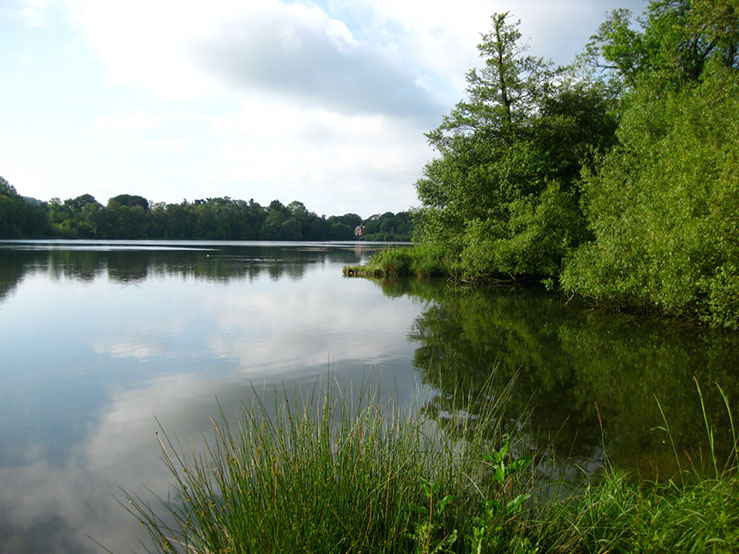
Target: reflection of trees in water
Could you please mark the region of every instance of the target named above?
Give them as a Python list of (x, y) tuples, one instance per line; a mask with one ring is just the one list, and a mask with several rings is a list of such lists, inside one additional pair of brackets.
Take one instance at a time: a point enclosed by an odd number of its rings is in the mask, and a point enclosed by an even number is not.
[(37, 264), (37, 258), (33, 256), (32, 252), (19, 251), (8, 249), (2, 249), (0, 252), (0, 302), (11, 294), (29, 271), (33, 271)]
[(52, 250), (39, 254), (48, 258), (47, 262), (51, 276), (56, 279), (73, 279), (85, 281), (92, 281), (99, 277), (105, 270), (105, 264), (95, 252), (82, 250)]
[(432, 302), (410, 331), (410, 339), (418, 344), (414, 362), (426, 383), (438, 384), (442, 395), (450, 398), (456, 390), (473, 388), (486, 380), (496, 366), (496, 381), (503, 385), (517, 374), (517, 383), (511, 398), (511, 412), (523, 412), (530, 406), (537, 440), (543, 445), (551, 439), (556, 447), (577, 456), (593, 454), (601, 443), (600, 412), (608, 457), (620, 467), (637, 468), (645, 474), (653, 472), (652, 464), (669, 470), (672, 459), (665, 435), (652, 429), (662, 423), (655, 397), (659, 399), (680, 448), (696, 453), (700, 445), (706, 453), (705, 431), (693, 375), (701, 384), (717, 437), (725, 450), (730, 439), (729, 421), (714, 382), (737, 402), (736, 360), (739, 349), (739, 335), (696, 328), (680, 322), (589, 310), (573, 302), (565, 306), (556, 296), (535, 290), (501, 288), (485, 291), (462, 291), (433, 283), (413, 282), (382, 285), (387, 295), (405, 294)]
[(106, 274), (111, 281), (122, 283), (140, 282), (151, 276), (177, 276), (225, 283), (234, 280), (253, 280), (265, 274), (275, 281), (284, 278), (298, 280), (303, 277), (307, 268), (319, 264), (332, 263), (353, 264), (359, 260), (354, 245), (345, 248), (329, 247), (241, 246), (219, 245), (207, 250), (116, 250), (82, 249), (77, 246), (72, 249), (28, 250), (5, 249), (0, 264), (0, 299), (13, 290), (25, 273), (32, 269), (47, 271), (55, 279), (71, 279), (92, 281)]

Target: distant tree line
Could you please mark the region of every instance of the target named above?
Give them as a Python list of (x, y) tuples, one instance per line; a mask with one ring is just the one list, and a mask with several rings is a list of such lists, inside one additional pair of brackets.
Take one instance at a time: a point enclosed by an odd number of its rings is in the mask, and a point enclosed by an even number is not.
[(390, 212), (374, 215), (370, 217), (362, 223), (363, 227), (362, 236), (365, 240), (374, 241), (410, 241), (413, 233), (413, 225), (412, 214), (406, 211), (395, 213)]
[[(267, 207), (253, 201), (236, 200), (226, 197), (201, 199), (190, 202), (186, 200), (179, 204), (153, 203), (140, 196), (124, 194), (113, 197), (104, 206), (88, 193), (65, 201), (53, 197), (48, 203), (20, 196), (12, 185), (0, 177), (0, 238), (29, 238), (52, 237), (100, 239), (176, 239), (310, 241), (355, 240), (409, 241), (413, 231), (411, 215), (407, 212), (377, 214), (365, 220), (353, 213), (336, 216), (320, 216), (308, 210), (302, 202), (295, 201), (285, 205), (275, 199)], [(361, 228), (362, 234), (358, 237), (356, 228)]]
[(50, 235), (51, 231), (47, 208), (41, 203), (28, 201), (18, 194), (15, 188), (7, 182), (4, 178), (0, 177), (0, 238), (38, 237)]

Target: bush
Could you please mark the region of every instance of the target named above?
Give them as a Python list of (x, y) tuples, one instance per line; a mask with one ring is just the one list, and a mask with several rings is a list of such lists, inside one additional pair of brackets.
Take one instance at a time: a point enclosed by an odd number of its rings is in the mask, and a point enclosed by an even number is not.
[(701, 83), (655, 100), (648, 90), (638, 92), (623, 120), (618, 134), (623, 144), (606, 156), (597, 172), (585, 176), (583, 199), (587, 219), (595, 238), (594, 242), (581, 247), (566, 260), (561, 280), (563, 288), (618, 305), (650, 306), (668, 314), (692, 316), (713, 324), (739, 328), (736, 262), (739, 258), (739, 113), (739, 74), (733, 69), (714, 68)]
[(504, 276), (556, 277), (559, 273), (561, 260), (567, 252), (582, 241), (585, 235), (584, 220), (573, 194), (563, 192), (557, 183), (550, 183), (539, 197), (530, 196), (513, 201), (509, 206), (509, 220), (504, 224), (489, 219), (483, 220), (477, 219), (468, 223), (462, 239), (463, 247), (460, 256), (460, 264), (468, 278), (493, 278)]

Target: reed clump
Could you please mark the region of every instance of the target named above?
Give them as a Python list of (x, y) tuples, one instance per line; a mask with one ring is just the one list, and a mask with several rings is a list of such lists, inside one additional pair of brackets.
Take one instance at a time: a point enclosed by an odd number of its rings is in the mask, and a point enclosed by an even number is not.
[(411, 247), (389, 247), (374, 254), (365, 265), (344, 267), (343, 272), (345, 276), (382, 277), (386, 278), (407, 277), (427, 278), (434, 277), (447, 277), (454, 274), (452, 258), (448, 256), (447, 250), (439, 245), (425, 244), (419, 244)]
[[(737, 441), (728, 459), (719, 462), (711, 443), (709, 472), (691, 466), (665, 482), (637, 482), (608, 466), (599, 478), (578, 484), (553, 483), (536, 468), (548, 461), (526, 449), (525, 425), (506, 416), (505, 408), (512, 383), (496, 391), (490, 384), (475, 392), (453, 398), (443, 416), (443, 424), (427, 419), (418, 405), (402, 412), (397, 401), (382, 399), (378, 387), (363, 386), (357, 398), (351, 400), (337, 385), (313, 387), (308, 393), (283, 391), (272, 408), (262, 397), (241, 411), (237, 424), (228, 423), (223, 413), (201, 448), (185, 450), (162, 433), (162, 457), (172, 475), (172, 492), (159, 508), (130, 496), (129, 510), (147, 527), (154, 552), (518, 552), (735, 552), (739, 547), (739, 482), (737, 478)], [(475, 404), (475, 416), (462, 407)], [(724, 397), (728, 417), (732, 417), (728, 399)], [(712, 437), (712, 429), (706, 420), (707, 435)], [(670, 433), (666, 422), (661, 430)]]

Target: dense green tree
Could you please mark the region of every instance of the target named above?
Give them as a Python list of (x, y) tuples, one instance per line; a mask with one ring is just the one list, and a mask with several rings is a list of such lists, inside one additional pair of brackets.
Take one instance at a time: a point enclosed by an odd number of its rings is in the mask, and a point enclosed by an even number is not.
[(363, 220), (359, 215), (353, 213), (350, 213), (339, 216), (330, 216), (327, 221), (328, 227), (328, 240), (355, 240), (355, 229), (362, 224)]
[(603, 65), (614, 79), (627, 85), (622, 96), (623, 115), (618, 130), (619, 146), (606, 155), (596, 169), (585, 174), (583, 203), (594, 242), (582, 246), (567, 260), (561, 282), (566, 290), (575, 291), (616, 306), (652, 308), (671, 314), (685, 315), (718, 325), (739, 328), (739, 172), (736, 154), (739, 143), (739, 14), (736, 0), (704, 1), (651, 1), (638, 30), (631, 30), (628, 12), (613, 12), (590, 45), (589, 53), (607, 61)]
[(362, 235), (362, 239), (373, 241), (410, 241), (412, 236), (413, 229), (413, 225), (410, 213), (406, 211), (396, 213), (388, 212), (373, 215), (363, 222), (364, 229)]
[(83, 194), (73, 199), (69, 199), (64, 202), (64, 206), (69, 209), (72, 214), (76, 214), (80, 212), (89, 204), (98, 204), (97, 200), (93, 196), (89, 194)]
[(6, 196), (4, 197), (14, 198), (19, 196), (14, 186), (10, 184), (7, 180), (0, 176), (0, 196)]
[(614, 305), (658, 308), (663, 312), (686, 315), (720, 325), (739, 328), (739, 164), (735, 155), (739, 142), (739, 12), (736, 0), (653, 0), (635, 30), (628, 10), (614, 10), (588, 45), (584, 58), (598, 71), (575, 77), (530, 57), (518, 46), (520, 35), (503, 14), (493, 16), (493, 29), (479, 47), (485, 66), (468, 74), (468, 100), (460, 103), (427, 138), (440, 156), (427, 165), (416, 187), (423, 206), (419, 212), (416, 239), (443, 247), (444, 266), (463, 276), (489, 278), (528, 275), (559, 277), (565, 290), (578, 292)]
[(164, 230), (163, 237), (170, 239), (191, 239), (194, 219), (194, 215), (190, 209), (187, 201), (184, 201), (180, 204), (168, 204), (164, 210), (162, 218), (164, 222)]
[(121, 194), (109, 199), (108, 206), (110, 207), (114, 205), (125, 206), (130, 208), (141, 207), (144, 211), (148, 211), (149, 207), (149, 202), (144, 198), (137, 195)]
[[(36, 201), (26, 202), (7, 181), (0, 177), (0, 238), (15, 238), (49, 236), (61, 236), (66, 238), (141, 239), (271, 240), (355, 240), (355, 227), (365, 223), (359, 215), (352, 213), (326, 218), (308, 210), (302, 202), (294, 201), (286, 206), (276, 200), (264, 207), (252, 199), (248, 201), (219, 197), (169, 204), (163, 202), (151, 203), (138, 195), (122, 194), (110, 198), (105, 207), (88, 193), (64, 201), (54, 197), (47, 203)], [(382, 216), (382, 231), (371, 240), (408, 240), (412, 231), (412, 224), (406, 211), (396, 216), (389, 212)]]
[(265, 240), (294, 240), (283, 235), (291, 229), (287, 228), (283, 228), (283, 224), (288, 220), (291, 215), (290, 209), (277, 200), (273, 200), (270, 204), (266, 218), (260, 232), (260, 239)]
[(592, 64), (609, 71), (611, 76), (631, 89), (645, 79), (673, 88), (699, 79), (707, 65), (712, 60), (727, 67), (739, 67), (739, 6), (736, 0), (651, 0), (645, 13), (638, 21), (641, 29), (632, 29), (632, 13), (625, 9), (614, 10), (592, 38), (586, 50), (586, 56)]
[(339, 216), (333, 216), (329, 217), (329, 221), (334, 222), (338, 222), (351, 228), (352, 234), (357, 226), (361, 225), (363, 221), (361, 217), (354, 213), (349, 213)]
[(58, 199), (52, 199), (50, 206), (50, 220), (57, 232), (63, 236), (71, 238), (94, 238), (97, 234), (97, 230), (101, 220), (103, 208), (91, 194), (84, 194), (74, 198), (67, 199), (63, 203)]
[(568, 77), (563, 71), (555, 71), (549, 63), (526, 54), (517, 25), (509, 24), (507, 14), (495, 14), (492, 31), (484, 35), (478, 48), (484, 60), (483, 68), (468, 73), (468, 100), (459, 103), (438, 128), (427, 134), (430, 144), (441, 154), (424, 168), (424, 177), (415, 184), (423, 206), (419, 214), (417, 240), (444, 244), (458, 256), (460, 269), (469, 277), (520, 276), (551, 276), (557, 273), (563, 256), (586, 237), (584, 220), (578, 204), (580, 167), (595, 151), (608, 147), (613, 139), (615, 123), (603, 86)]
[(563, 287), (621, 306), (650, 306), (672, 314), (694, 315), (711, 322), (739, 328), (739, 126), (739, 72), (717, 65), (707, 71), (699, 84), (656, 98), (648, 87), (641, 88), (633, 97), (619, 129), (620, 146), (607, 155), (596, 172), (590, 172), (585, 181), (584, 204), (595, 241), (578, 249), (566, 265), (562, 280)]
[(46, 206), (29, 202), (19, 195), (14, 186), (0, 176), (0, 238), (22, 238), (48, 236), (51, 232)]

